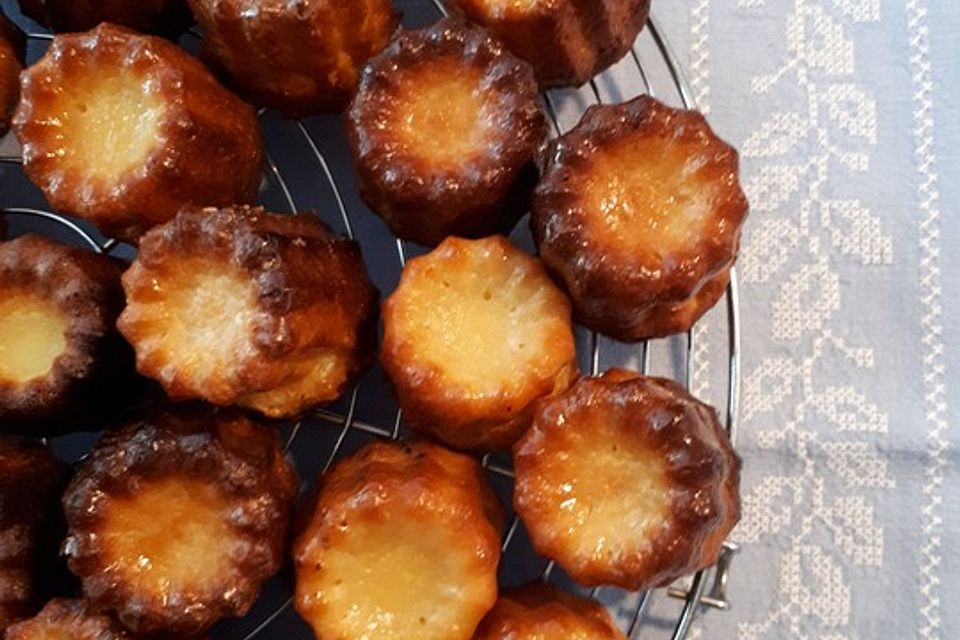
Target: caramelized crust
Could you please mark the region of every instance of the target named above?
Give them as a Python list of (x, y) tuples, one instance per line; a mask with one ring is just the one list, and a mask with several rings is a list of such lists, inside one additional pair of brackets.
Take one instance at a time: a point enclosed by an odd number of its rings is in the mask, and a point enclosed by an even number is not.
[(137, 351), (137, 365), (141, 373), (158, 380), (174, 399), (201, 398), (218, 405), (241, 405), (273, 417), (289, 417), (341, 395), (375, 357), (378, 293), (367, 277), (358, 244), (333, 236), (327, 227), (311, 214), (291, 216), (267, 213), (261, 208), (237, 207), (225, 209), (184, 209), (175, 219), (143, 236), (139, 255), (123, 278), (128, 301), (117, 326)]
[(712, 408), (696, 400), (674, 382), (615, 369), (599, 377), (582, 378), (564, 394), (539, 404), (532, 427), (514, 447), (516, 483), (514, 503), (538, 552), (558, 562), (573, 579), (583, 586), (610, 584), (633, 590), (666, 585), (678, 577), (715, 563), (724, 539), (739, 519), (739, 461)]
[[(15, 25), (0, 10), (0, 138), (8, 131), (11, 119), (19, 98), (19, 75), (23, 68), (24, 61), (26, 40), (22, 31)], [(0, 222), (0, 231), (2, 231), (2, 222)]]
[(184, 205), (217, 206), (253, 202), (258, 191), (263, 150), (255, 112), (218, 83), (202, 64), (166, 40), (104, 24), (87, 33), (56, 35), (45, 56), (21, 76), (21, 102), (14, 119), (14, 130), (23, 146), (24, 170), (58, 212), (88, 219), (109, 235), (135, 241), (146, 229), (171, 219)]
[(510, 446), (530, 425), (535, 400), (564, 391), (576, 374), (575, 349), (568, 299), (552, 282), (540, 262), (510, 244), (502, 235), (476, 240), (449, 238), (431, 253), (408, 261), (397, 289), (384, 303), (384, 340), (380, 360), (397, 393), (406, 421), (412, 429), (435, 436), (457, 448), (496, 448)]
[(548, 584), (532, 584), (502, 591), (496, 605), (481, 623), (473, 640), (626, 640), (625, 636), (615, 625), (606, 609), (597, 602), (562, 592)]
[(8, 437), (0, 437), (0, 635), (14, 621), (32, 614), (49, 588), (57, 557), (57, 548), (63, 528), (59, 499), (65, 474), (63, 469), (47, 448), (35, 442)]
[(122, 263), (86, 250), (68, 247), (36, 235), (26, 235), (14, 240), (0, 243), (0, 430), (55, 430), (57, 420), (69, 420), (69, 427), (103, 413), (108, 403), (114, 403), (133, 389), (135, 382), (132, 353), (113, 327), (123, 305), (123, 294), (120, 282)]
[(231, 76), (233, 84), (256, 104), (276, 108), (289, 117), (343, 111), (356, 89), (360, 68), (385, 46), (397, 24), (397, 18), (390, 0), (354, 0), (347, 2), (327, 0), (187, 0), (205, 33), (205, 52)]
[(346, 459), (321, 478), (318, 492), (301, 513), (298, 537), (294, 545), (296, 576), (295, 604), (299, 613), (312, 627), (317, 637), (327, 640), (368, 637), (373, 628), (377, 638), (388, 640), (467, 640), (485, 613), (493, 606), (497, 591), (496, 572), (501, 550), (497, 529), (488, 517), (491, 491), (483, 485), (482, 471), (474, 460), (430, 444), (375, 443)]
[(5, 636), (5, 640), (131, 640), (131, 636), (120, 625), (107, 615), (98, 612), (83, 600), (55, 599), (47, 603), (36, 617), (20, 622), (10, 627)]
[(262, 583), (280, 569), (297, 482), (291, 465), (285, 460), (276, 431), (229, 413), (184, 413), (163, 415), (106, 433), (77, 471), (63, 498), (69, 530), (64, 547), (70, 569), (81, 578), (84, 596), (99, 607), (116, 612), (121, 622), (134, 633), (166, 632), (189, 636), (198, 634), (223, 617), (244, 615), (255, 600)]
[(538, 103), (536, 84), (529, 66), (514, 57), (483, 30), (456, 20), (445, 19), (422, 31), (399, 31), (388, 47), (365, 68), (357, 95), (350, 108), (347, 130), (358, 168), (361, 196), (398, 237), (433, 246), (448, 236), (479, 237), (510, 230), (526, 210), (537, 173), (533, 163), (535, 151), (546, 136), (546, 122)]
[(173, 36), (183, 31), (190, 23), (190, 14), (185, 0), (19, 0), (21, 8), (26, 15), (57, 32), (77, 32), (90, 30), (104, 21), (144, 32)]
[(572, 296), (577, 319), (590, 328), (627, 342), (686, 330), (721, 298), (739, 247), (740, 231), (749, 206), (738, 182), (738, 153), (713, 133), (700, 113), (672, 109), (644, 95), (621, 105), (590, 107), (577, 127), (554, 142), (544, 155), (546, 169), (534, 197), (531, 225), (543, 260)]
[(630, 49), (645, 23), (649, 14), (650, 0), (527, 0), (453, 0), (453, 9), (485, 27), (504, 42), (514, 54), (532, 64), (541, 87), (579, 86), (621, 59)]

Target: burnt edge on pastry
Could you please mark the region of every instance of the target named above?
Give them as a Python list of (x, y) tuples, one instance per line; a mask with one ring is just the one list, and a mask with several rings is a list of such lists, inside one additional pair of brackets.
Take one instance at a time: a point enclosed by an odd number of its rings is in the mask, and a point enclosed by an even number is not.
[[(532, 427), (514, 447), (515, 492), (514, 506), (524, 523), (534, 547), (541, 555), (553, 559), (581, 586), (613, 585), (632, 590), (663, 586), (716, 562), (725, 539), (739, 520), (741, 512), (739, 489), (741, 461), (720, 424), (715, 409), (695, 398), (674, 380), (645, 376), (621, 369), (612, 369), (598, 377), (582, 377), (564, 394), (541, 402)], [(631, 422), (637, 430), (637, 436), (662, 455), (672, 493), (669, 526), (663, 528), (651, 542), (649, 554), (626, 556), (615, 567), (605, 560), (585, 559), (572, 566), (563, 541), (541, 533), (537, 525), (541, 513), (529, 504), (525, 494), (536, 482), (530, 477), (539, 457), (548, 455), (550, 432), (569, 427), (570, 421), (558, 419), (581, 406), (594, 406), (612, 404), (622, 408), (631, 407)]]
[(518, 56), (532, 65), (541, 88), (580, 86), (628, 54), (649, 16), (651, 0), (609, 0), (599, 3), (594, 0), (551, 0), (537, 2), (528, 7), (516, 8), (513, 14), (507, 7), (500, 16), (490, 13), (489, 0), (453, 0), (452, 9), (487, 28), (500, 39)]
[(108, 22), (146, 33), (153, 33), (173, 38), (183, 32), (193, 21), (185, 0), (17, 0), (24, 14), (42, 25), (47, 26), (56, 32), (78, 32), (90, 30), (103, 22)]
[[(364, 68), (357, 93), (349, 109), (347, 135), (357, 167), (360, 195), (398, 237), (433, 247), (449, 235), (476, 238), (497, 233), (508, 233), (528, 209), (531, 192), (538, 178), (534, 155), (547, 136), (547, 122), (539, 103), (537, 86), (530, 67), (507, 50), (484, 30), (459, 19), (445, 18), (422, 30), (398, 30), (390, 44)], [(398, 75), (434, 60), (452, 58), (483, 70), (483, 83), (500, 97), (500, 134), (483, 142), (484, 158), (464, 163), (453, 171), (434, 171), (429, 162), (389, 148), (390, 132), (378, 130), (377, 122), (391, 111), (390, 103)]]
[[(315, 214), (288, 215), (268, 213), (261, 207), (236, 206), (227, 208), (185, 208), (170, 222), (152, 230), (142, 240), (138, 257), (122, 279), (127, 291), (149, 286), (150, 272), (162, 266), (171, 257), (215, 259), (248, 275), (256, 289), (257, 303), (263, 311), (254, 329), (255, 344), (262, 357), (246, 364), (252, 365), (234, 381), (231, 397), (205, 399), (221, 405), (232, 404), (251, 394), (272, 391), (277, 384), (258, 384), (284, 374), (284, 358), (311, 348), (343, 349), (352, 362), (347, 378), (339, 387), (338, 396), (351, 386), (376, 359), (379, 292), (367, 276), (359, 243), (335, 236)], [(311, 306), (327, 300), (343, 306), (357, 315), (353, 335), (316, 334), (314, 343), (304, 344), (298, 336), (305, 326), (325, 322), (311, 315)], [(138, 367), (143, 374), (157, 378), (173, 398), (194, 399), (199, 395), (192, 385), (176, 379), (166, 379), (145, 362), (143, 354), (137, 353)], [(136, 321), (128, 306), (119, 323), (121, 331), (136, 345), (137, 339)], [(336, 272), (317, 268), (318, 261), (325, 257)], [(290, 417), (310, 407), (300, 407), (296, 411), (270, 417)]]
[[(739, 250), (741, 226), (748, 213), (748, 202), (738, 182), (739, 156), (736, 150), (715, 135), (700, 112), (673, 109), (644, 94), (624, 104), (590, 106), (575, 129), (552, 141), (540, 156), (544, 174), (534, 193), (530, 224), (541, 258), (574, 301), (575, 318), (590, 328), (628, 343), (648, 337), (660, 337), (688, 329), (721, 298)], [(588, 241), (582, 231), (583, 219), (592, 214), (583, 213), (576, 172), (588, 171), (592, 154), (602, 154), (605, 147), (637, 134), (645, 136), (657, 134), (677, 140), (680, 145), (696, 145), (700, 154), (709, 157), (716, 176), (727, 184), (722, 198), (714, 203), (711, 215), (722, 222), (722, 231), (701, 237), (684, 251), (674, 252), (656, 262), (624, 261)], [(696, 308), (685, 310), (689, 318), (679, 323), (670, 315), (687, 302)], [(702, 292), (702, 300), (693, 301)]]
[(0, 430), (28, 433), (55, 433), (86, 427), (110, 417), (140, 400), (146, 384), (135, 372), (133, 351), (116, 330), (115, 324), (125, 302), (120, 280), (124, 265), (121, 261), (83, 249), (62, 245), (39, 235), (29, 234), (7, 242), (0, 242), (0, 283), (36, 291), (60, 309), (66, 319), (65, 350), (56, 358), (48, 373), (24, 384), (14, 385), (0, 380)]
[(33, 614), (44, 600), (57, 586), (53, 582), (62, 576), (58, 555), (58, 547), (65, 530), (59, 499), (67, 477), (66, 470), (53, 456), (49, 449), (38, 442), (10, 436), (0, 436), (0, 633), (13, 622)]
[[(0, 10), (0, 137), (6, 134), (10, 127), (11, 121), (19, 99), (19, 76), (24, 67), (26, 50), (26, 35)], [(3, 224), (0, 220), (0, 234), (3, 229)]]
[[(255, 104), (276, 109), (289, 118), (344, 111), (354, 94), (362, 66), (386, 45), (400, 21), (391, 0), (364, 0), (341, 3), (331, 0), (314, 0), (289, 3), (279, 11), (259, 11), (247, 16), (247, 9), (257, 0), (187, 0), (205, 33), (204, 58), (224, 76), (226, 82)], [(372, 31), (359, 34), (353, 31), (344, 39), (344, 29), (354, 30), (368, 26)], [(343, 68), (344, 56), (350, 59)], [(377, 20), (371, 20), (371, 14), (377, 14)]]
[[(174, 44), (160, 37), (143, 35), (129, 29), (105, 23), (88, 32), (56, 35), (44, 56), (21, 75), (21, 99), (13, 121), (13, 129), (22, 146), (24, 171), (58, 212), (90, 220), (108, 235), (135, 242), (148, 228), (169, 220), (184, 206), (225, 206), (255, 202), (260, 187), (264, 154), (259, 123), (254, 109), (220, 85), (204, 65)], [(147, 151), (142, 163), (116, 179), (92, 185), (88, 172), (65, 166), (57, 159), (58, 137), (50, 134), (41, 115), (59, 101), (58, 89), (69, 82), (69, 77), (80, 64), (139, 69), (151, 76), (166, 107), (158, 125), (157, 142)]]
[[(125, 627), (137, 633), (166, 632), (196, 636), (224, 617), (245, 615), (258, 596), (263, 582), (281, 569), (298, 483), (293, 467), (285, 459), (276, 429), (255, 423), (240, 414), (229, 412), (216, 413), (195, 408), (159, 414), (105, 433), (78, 469), (62, 497), (69, 532), (62, 546), (70, 569), (81, 580), (84, 596), (95, 605), (114, 612)], [(136, 495), (139, 483), (159, 480), (169, 474), (181, 474), (217, 486), (225, 498), (238, 506), (231, 514), (233, 530), (249, 542), (251, 550), (244, 558), (230, 558), (244, 578), (226, 591), (215, 586), (206, 592), (180, 595), (167, 604), (143, 594), (123, 579), (122, 570), (105, 564), (104, 549), (99, 531), (103, 521), (98, 508), (104, 497)]]

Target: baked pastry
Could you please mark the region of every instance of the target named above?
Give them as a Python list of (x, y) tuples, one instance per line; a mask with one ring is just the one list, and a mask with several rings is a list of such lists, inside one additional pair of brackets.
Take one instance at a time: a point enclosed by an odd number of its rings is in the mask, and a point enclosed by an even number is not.
[(347, 131), (356, 162), (361, 196), (398, 237), (433, 246), (448, 236), (479, 237), (510, 230), (526, 211), (536, 178), (534, 156), (547, 131), (531, 69), (480, 28), (446, 18), (420, 31), (399, 31), (388, 47), (365, 67), (358, 92), (350, 108)]
[(190, 14), (185, 0), (18, 0), (24, 14), (57, 32), (77, 32), (90, 30), (104, 21), (144, 32), (175, 36), (182, 32), (190, 23)]
[(0, 11), (0, 137), (7, 133), (11, 119), (19, 98), (19, 75), (23, 68), (24, 62), (26, 40), (23, 32)]
[(390, 0), (354, 0), (348, 3), (328, 0), (189, 0), (190, 5), (205, 34), (205, 52), (217, 65), (224, 69), (240, 92), (258, 105), (276, 108), (289, 117), (343, 111), (356, 89), (360, 68), (386, 45), (397, 24), (397, 16)]
[(70, 570), (81, 579), (84, 597), (100, 608), (115, 612), (122, 623), (137, 635), (164, 632), (176, 637), (198, 635), (222, 617), (244, 615), (257, 597), (261, 584), (280, 569), (298, 482), (292, 468), (284, 457), (276, 430), (256, 424), (237, 414), (196, 412), (159, 415), (106, 433), (78, 469), (63, 498), (69, 533), (63, 546)]
[(95, 611), (86, 601), (71, 599), (54, 599), (47, 603), (36, 616), (13, 625), (6, 631), (5, 640), (54, 640), (58, 639), (81, 640), (133, 640), (126, 630), (108, 615)]
[(123, 278), (128, 303), (119, 320), (119, 329), (136, 349), (139, 372), (158, 380), (173, 399), (201, 398), (218, 405), (241, 405), (273, 417), (288, 417), (338, 397), (375, 358), (378, 292), (368, 279), (357, 243), (335, 237), (313, 214), (291, 216), (267, 213), (261, 208), (235, 207), (223, 209), (184, 209), (174, 220), (149, 232), (141, 241), (139, 254)]
[(318, 639), (369, 637), (373, 629), (377, 638), (396, 640), (467, 640), (496, 599), (500, 543), (497, 529), (490, 519), (490, 488), (484, 488), (481, 468), (474, 460), (430, 444), (373, 443), (340, 463), (320, 479), (318, 491), (301, 513), (294, 549), (296, 576), (295, 605), (301, 616), (311, 625)]
[(599, 377), (580, 378), (565, 394), (539, 403), (533, 425), (514, 448), (515, 485), (514, 503), (536, 550), (559, 564), (577, 582), (584, 586), (610, 584), (633, 590), (666, 585), (681, 576), (716, 562), (724, 539), (739, 519), (740, 504), (738, 492), (740, 463), (712, 408), (696, 400), (673, 381), (613, 369)]
[(58, 212), (91, 220), (106, 234), (134, 241), (147, 229), (170, 219), (184, 205), (214, 206), (253, 202), (259, 188), (263, 150), (255, 111), (217, 83), (203, 65), (170, 42), (105, 23), (88, 33), (56, 35), (45, 56), (22, 75), (20, 104), (14, 119), (14, 130), (23, 146), (24, 170)]
[(63, 467), (55, 460), (49, 449), (36, 442), (4, 436), (0, 438), (0, 635), (13, 621), (33, 614), (49, 591), (57, 560), (57, 547), (63, 533), (62, 514), (59, 503), (60, 494), (65, 476)]
[(453, 0), (451, 8), (485, 27), (504, 42), (514, 54), (532, 64), (541, 87), (579, 86), (618, 61), (627, 54), (646, 22), (650, 7), (650, 0), (606, 0), (601, 3), (585, 3), (578, 0), (531, 0), (520, 2), (513, 0)]
[(662, 336), (686, 330), (721, 298), (738, 252), (741, 226), (747, 214), (748, 203), (738, 183), (738, 153), (714, 134), (700, 113), (673, 109), (645, 95), (620, 105), (590, 107), (577, 127), (555, 141), (544, 154), (546, 169), (534, 195), (531, 225), (544, 262), (571, 295), (578, 321), (623, 342)]
[(535, 400), (564, 391), (576, 374), (575, 347), (568, 299), (552, 282), (540, 262), (498, 236), (477, 240), (449, 238), (431, 253), (408, 261), (396, 290), (384, 303), (384, 334), (381, 362), (397, 393), (407, 424), (414, 430), (434, 436), (457, 448), (495, 448), (510, 446), (530, 425)]
[(85, 250), (66, 246), (36, 235), (26, 235), (7, 242), (0, 242), (0, 430), (56, 430), (58, 421), (65, 418), (73, 428), (80, 422), (100, 416), (119, 397), (126, 397), (137, 383), (132, 352), (116, 331), (115, 322), (123, 306), (123, 293), (120, 282), (123, 263)]
[(626, 636), (617, 628), (606, 609), (598, 602), (562, 592), (550, 585), (537, 583), (502, 591), (496, 605), (481, 622), (473, 640), (626, 640)]

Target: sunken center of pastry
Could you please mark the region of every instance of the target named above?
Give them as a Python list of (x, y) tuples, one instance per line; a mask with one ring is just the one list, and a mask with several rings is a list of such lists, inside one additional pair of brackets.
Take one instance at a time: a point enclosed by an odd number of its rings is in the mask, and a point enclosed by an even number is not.
[(582, 203), (588, 215), (588, 225), (593, 228), (592, 236), (603, 245), (629, 252), (641, 250), (658, 252), (689, 247), (703, 231), (703, 227), (712, 217), (711, 198), (713, 191), (708, 182), (698, 179), (698, 172), (704, 167), (703, 160), (667, 140), (651, 136), (627, 141), (599, 150), (594, 155), (586, 171)]
[(393, 108), (396, 120), (395, 131), (407, 153), (442, 166), (459, 168), (465, 158), (474, 154), (483, 143), (490, 123), (485, 116), (485, 97), (483, 92), (481, 70), (449, 60), (442, 60), (432, 64), (423, 64), (404, 72), (406, 77), (400, 85)]
[(39, 296), (26, 292), (0, 291), (0, 379), (16, 383), (24, 383), (47, 374), (58, 356), (66, 350), (67, 319), (55, 304)]
[(177, 477), (145, 481), (134, 495), (122, 498), (111, 498), (106, 505), (101, 531), (106, 551), (112, 566), (122, 567), (129, 579), (152, 593), (168, 593), (204, 583), (211, 576), (221, 577), (231, 568), (227, 542), (235, 537), (228, 520), (231, 505), (213, 485), (188, 478)]
[(119, 71), (109, 75), (98, 74), (91, 69), (82, 71), (57, 102), (59, 112), (57, 116), (62, 124), (62, 152), (67, 163), (82, 171), (92, 173), (105, 180), (116, 180), (130, 170), (139, 167), (148, 155), (158, 144), (158, 134), (165, 109), (164, 102), (153, 80), (133, 71)]
[(462, 576), (469, 575), (469, 554), (459, 556), (457, 551), (437, 551), (450, 549), (451, 539), (422, 522), (394, 518), (353, 529), (325, 551), (324, 568), (316, 584), (306, 592), (318, 592), (323, 602), (322, 618), (328, 618), (339, 632), (350, 638), (417, 638), (442, 636), (461, 637), (465, 634), (456, 621), (467, 597), (464, 592), (476, 586), (461, 583)]

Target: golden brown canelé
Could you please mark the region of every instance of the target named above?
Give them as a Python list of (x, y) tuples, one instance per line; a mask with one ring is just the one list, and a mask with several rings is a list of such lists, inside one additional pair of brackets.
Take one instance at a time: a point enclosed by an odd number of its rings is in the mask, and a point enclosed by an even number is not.
[(473, 459), (430, 444), (374, 443), (341, 462), (321, 478), (317, 494), (308, 502), (300, 516), (294, 550), (296, 577), (295, 605), (298, 612), (322, 639), (369, 637), (372, 628), (377, 638), (396, 640), (467, 640), (496, 599), (500, 545), (497, 527), (491, 520), (490, 488), (485, 486), (481, 469)]
[(82, 600), (57, 598), (49, 601), (36, 616), (13, 625), (7, 631), (4, 640), (133, 640), (123, 627), (108, 615), (97, 611), (88, 603)]
[(32, 615), (53, 586), (51, 582), (56, 574), (58, 547), (63, 534), (62, 513), (59, 501), (65, 478), (64, 468), (56, 461), (49, 449), (37, 442), (0, 435), (0, 635), (13, 621)]
[(134, 390), (136, 376), (132, 352), (115, 329), (115, 322), (123, 306), (123, 294), (120, 279), (124, 263), (86, 250), (65, 246), (37, 235), (26, 235), (0, 244), (0, 430), (36, 431), (72, 428), (123, 400), (126, 392)]
[(578, 321), (623, 342), (667, 335), (688, 329), (721, 298), (738, 251), (741, 227), (749, 207), (738, 181), (738, 153), (714, 134), (700, 113), (673, 109), (644, 95), (625, 104), (590, 107), (577, 127), (554, 142), (544, 153), (546, 168), (534, 195), (531, 225), (543, 261), (571, 295)]
[(607, 610), (596, 601), (564, 593), (551, 585), (537, 583), (502, 591), (496, 605), (487, 615), (478, 628), (473, 640), (626, 640), (625, 635), (617, 628)]
[(252, 408), (270, 417), (289, 417), (341, 395), (375, 357), (378, 292), (368, 278), (357, 243), (336, 237), (312, 213), (293, 216), (268, 213), (259, 208), (238, 207), (222, 209), (184, 209), (176, 218), (143, 236), (139, 254), (123, 278), (128, 301), (117, 326), (136, 351), (138, 371), (159, 381), (173, 399), (203, 399), (219, 406), (236, 405)]
[(386, 45), (397, 24), (397, 16), (390, 0), (354, 0), (348, 3), (328, 0), (189, 0), (190, 5), (205, 34), (205, 53), (230, 76), (233, 85), (256, 104), (274, 108), (291, 117), (344, 110), (356, 88), (361, 67)]
[(144, 231), (173, 217), (185, 205), (216, 206), (254, 202), (260, 183), (263, 152), (258, 121), (253, 109), (221, 86), (204, 66), (175, 45), (159, 37), (141, 35), (106, 23), (88, 33), (56, 35), (45, 56), (21, 76), (21, 102), (14, 119), (14, 130), (22, 145), (25, 171), (58, 212), (92, 220), (105, 234), (135, 241)]
[(580, 378), (566, 393), (540, 403), (531, 428), (513, 448), (516, 483), (514, 502), (536, 550), (559, 564), (577, 582), (585, 587), (607, 584), (633, 590), (661, 586), (716, 561), (724, 540), (739, 518), (739, 460), (717, 419), (714, 409), (692, 397), (673, 381), (613, 369), (599, 377)]
[[(7, 133), (15, 109), (19, 98), (19, 76), (24, 64), (25, 48), (26, 41), (24, 33), (0, 11), (0, 137)], [(2, 231), (2, 222), (0, 222), (0, 231)]]
[(223, 617), (244, 615), (256, 599), (262, 583), (281, 568), (298, 480), (283, 453), (276, 429), (254, 423), (238, 414), (197, 411), (193, 413), (166, 413), (107, 432), (80, 466), (62, 498), (69, 530), (63, 546), (70, 570), (81, 579), (84, 597), (100, 608), (115, 612), (121, 622), (135, 634), (168, 633), (175, 637), (198, 635)]
[(186, 0), (19, 0), (20, 6), (25, 15), (57, 32), (77, 32), (90, 30), (105, 21), (143, 32), (174, 36), (183, 31), (191, 22)]
[(538, 103), (537, 88), (530, 68), (479, 27), (446, 18), (420, 31), (399, 31), (386, 49), (365, 67), (358, 92), (350, 108), (347, 131), (358, 169), (361, 196), (398, 237), (433, 247), (449, 235), (474, 238), (509, 231), (528, 209), (530, 193), (536, 180), (535, 151), (546, 137), (546, 121)]
[(646, 22), (650, 7), (650, 0), (539, 0), (453, 0), (453, 9), (485, 27), (504, 42), (514, 54), (531, 64), (542, 87), (579, 86), (618, 61), (626, 55)]
[(408, 426), (419, 432), (432, 435), (459, 449), (509, 447), (530, 425), (535, 400), (564, 391), (576, 374), (575, 348), (569, 300), (553, 283), (541, 263), (499, 235), (479, 240), (448, 238), (429, 254), (408, 261), (396, 290), (384, 303), (384, 338), (380, 360), (396, 391)]

